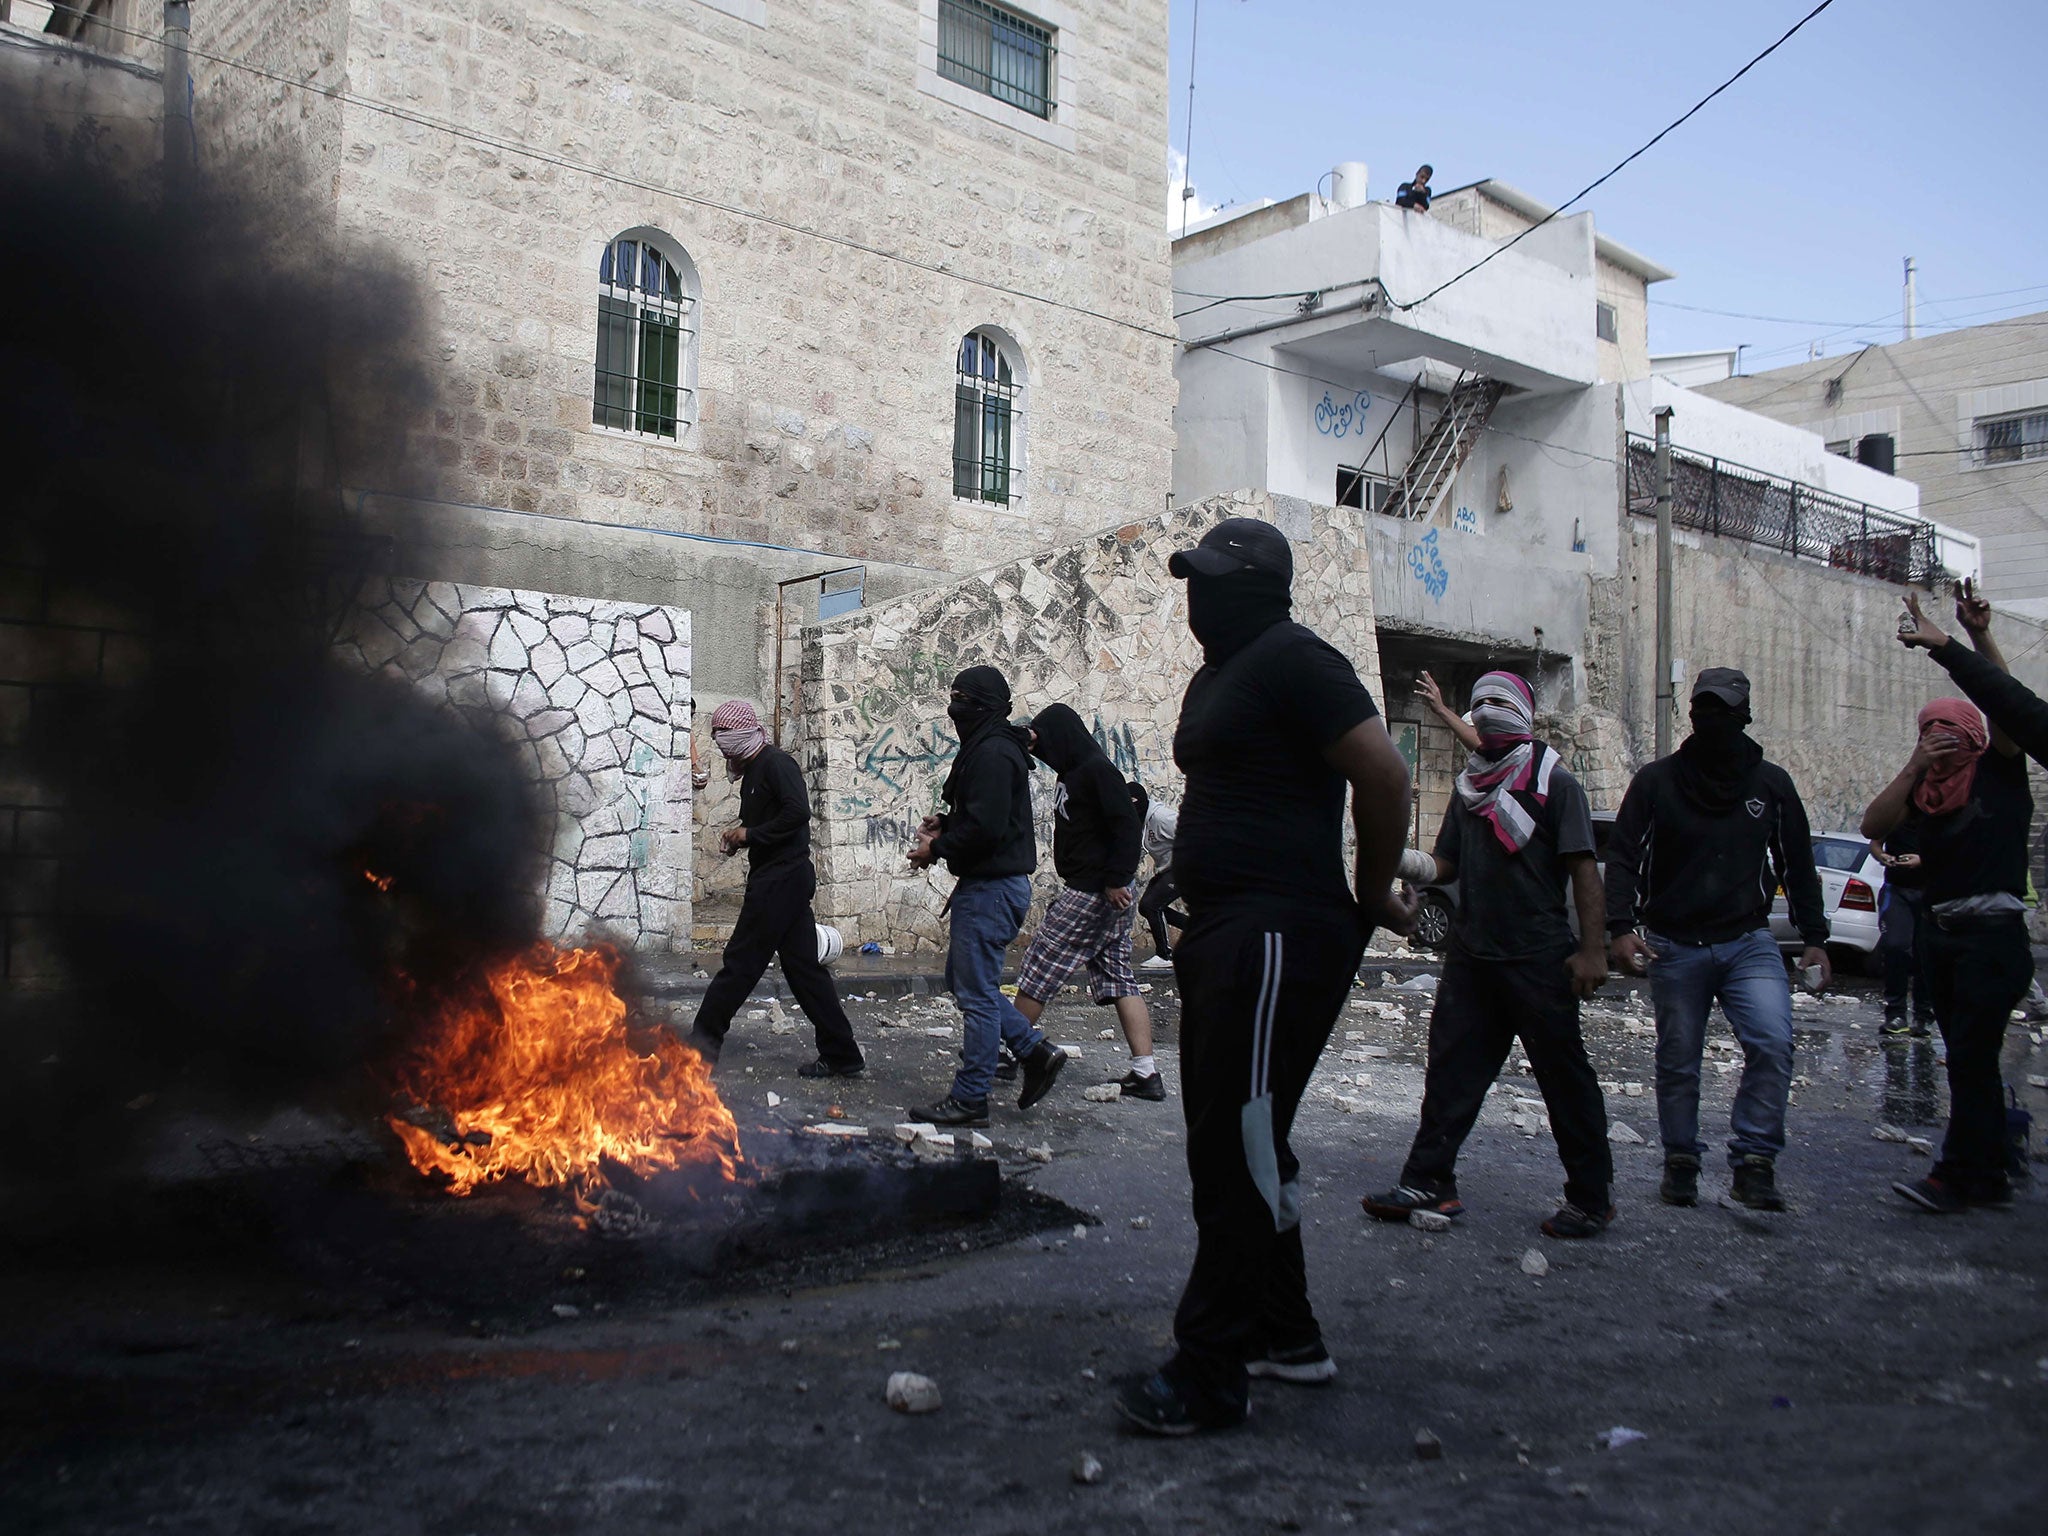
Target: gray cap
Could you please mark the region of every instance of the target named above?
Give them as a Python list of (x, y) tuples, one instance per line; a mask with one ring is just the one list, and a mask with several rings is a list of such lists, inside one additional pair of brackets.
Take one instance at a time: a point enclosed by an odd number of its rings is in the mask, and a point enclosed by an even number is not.
[(1714, 697), (1732, 709), (1741, 709), (1748, 706), (1751, 689), (1750, 682), (1745, 673), (1735, 668), (1711, 667), (1698, 672), (1691, 693), (1692, 699), (1697, 700), (1703, 696)]

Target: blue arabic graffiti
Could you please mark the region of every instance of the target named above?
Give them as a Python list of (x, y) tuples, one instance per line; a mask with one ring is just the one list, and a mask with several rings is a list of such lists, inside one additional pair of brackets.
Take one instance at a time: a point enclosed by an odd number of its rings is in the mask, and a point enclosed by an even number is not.
[(943, 728), (932, 726), (921, 727), (920, 736), (897, 740), (895, 727), (886, 727), (862, 755), (858, 766), (864, 774), (900, 792), (906, 787), (899, 776), (911, 769), (934, 770), (951, 760), (957, 750), (958, 742)]
[(1315, 425), (1320, 434), (1342, 438), (1352, 433), (1363, 434), (1371, 402), (1368, 392), (1359, 391), (1351, 401), (1339, 405), (1327, 390), (1314, 411)]
[(1433, 600), (1440, 601), (1447, 591), (1450, 578), (1438, 546), (1438, 531), (1433, 529), (1419, 543), (1408, 551), (1407, 562), (1414, 576), (1424, 587)]

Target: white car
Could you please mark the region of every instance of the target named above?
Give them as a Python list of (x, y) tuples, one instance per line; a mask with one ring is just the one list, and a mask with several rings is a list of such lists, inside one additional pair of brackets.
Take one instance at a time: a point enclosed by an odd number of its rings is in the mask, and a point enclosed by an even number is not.
[[(1868, 965), (1874, 963), (1879, 937), (1879, 911), (1884, 883), (1884, 870), (1869, 849), (1868, 840), (1854, 833), (1830, 832), (1812, 834), (1811, 843), (1821, 887), (1831, 946), (1857, 952)], [(1792, 924), (1782, 887), (1771, 904), (1770, 929), (1782, 948), (1796, 953), (1804, 944)]]

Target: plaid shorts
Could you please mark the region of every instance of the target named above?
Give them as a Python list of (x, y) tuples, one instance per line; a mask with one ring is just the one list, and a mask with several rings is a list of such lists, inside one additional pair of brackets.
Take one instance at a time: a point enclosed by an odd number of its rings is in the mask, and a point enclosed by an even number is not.
[(1135, 902), (1118, 910), (1102, 894), (1065, 889), (1051, 902), (1025, 956), (1018, 985), (1019, 994), (1043, 1002), (1049, 1000), (1078, 966), (1087, 965), (1093, 999), (1099, 1005), (1139, 993), (1131, 958)]

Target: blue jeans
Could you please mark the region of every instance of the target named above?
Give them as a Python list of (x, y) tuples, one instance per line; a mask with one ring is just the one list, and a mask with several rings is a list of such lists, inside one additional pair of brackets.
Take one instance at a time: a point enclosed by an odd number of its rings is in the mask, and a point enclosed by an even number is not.
[(1652, 933), (1646, 936), (1653, 958), (1650, 974), (1657, 1030), (1656, 1087), (1661, 1136), (1666, 1153), (1704, 1153), (1699, 1137), (1699, 1082), (1707, 1020), (1712, 1004), (1718, 999), (1746, 1060), (1731, 1113), (1730, 1164), (1747, 1155), (1775, 1159), (1785, 1145), (1785, 1115), (1793, 1058), (1790, 986), (1781, 952), (1768, 930), (1759, 930), (1726, 943), (1702, 946), (1677, 943)]
[(1000, 989), (1005, 949), (1017, 937), (1031, 902), (1030, 878), (1021, 876), (960, 880), (953, 891), (950, 909), (950, 939), (945, 978), (964, 1015), (963, 1063), (956, 1076), (951, 1095), (960, 1103), (977, 1107), (985, 1104), (997, 1063), (999, 1038), (1021, 1059), (1043, 1041), (1044, 1035), (1029, 1023)]

